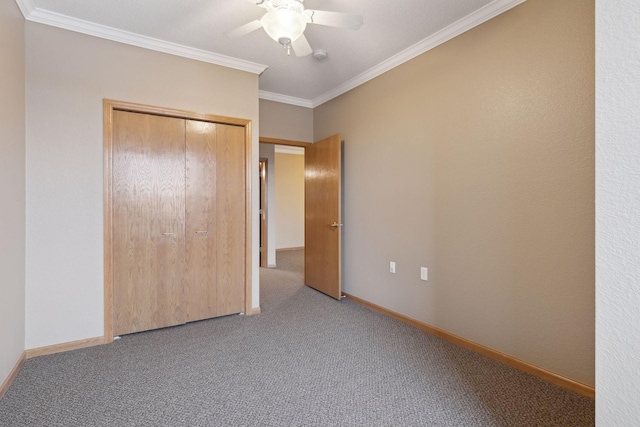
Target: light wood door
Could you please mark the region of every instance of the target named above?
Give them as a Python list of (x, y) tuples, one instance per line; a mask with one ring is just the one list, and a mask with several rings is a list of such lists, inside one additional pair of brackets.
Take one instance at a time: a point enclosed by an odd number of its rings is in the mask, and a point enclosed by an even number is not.
[(119, 111), (113, 112), (113, 265), (114, 334), (119, 335), (184, 323), (186, 319), (184, 288), (185, 264), (184, 256), (185, 192), (185, 171), (184, 120), (180, 119)]
[(187, 321), (193, 321), (243, 312), (245, 300), (245, 172), (244, 131), (243, 127), (188, 120), (186, 126), (186, 251), (188, 312)]
[(267, 159), (260, 158), (259, 163), (259, 190), (260, 194), (259, 199), (259, 207), (260, 240), (259, 251), (260, 255), (260, 267), (267, 268), (268, 266), (267, 228), (267, 170)]
[(217, 228), (216, 211), (216, 180), (217, 163), (216, 159), (217, 141), (216, 124), (212, 123), (188, 120), (186, 124), (186, 250), (188, 314), (188, 321), (217, 317), (216, 258), (216, 232)]
[(336, 299), (341, 299), (341, 146), (341, 135), (336, 135), (306, 147), (305, 154), (305, 284)]
[(225, 166), (217, 168), (216, 195), (217, 227), (216, 244), (217, 317), (244, 311), (245, 295), (244, 285), (245, 281), (245, 234), (246, 230), (245, 205), (245, 139), (244, 128), (237, 126), (216, 124), (217, 148), (216, 152), (217, 164)]

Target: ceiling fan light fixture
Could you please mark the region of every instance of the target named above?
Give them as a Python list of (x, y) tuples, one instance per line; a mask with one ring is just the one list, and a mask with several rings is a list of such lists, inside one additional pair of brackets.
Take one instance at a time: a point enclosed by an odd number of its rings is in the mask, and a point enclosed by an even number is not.
[[(269, 37), (283, 46), (289, 56), (292, 49), (298, 57), (310, 55), (313, 51), (307, 39), (304, 34), (307, 24), (316, 24), (334, 27), (356, 30), (363, 24), (363, 16), (354, 14), (306, 9), (303, 4), (303, 0), (248, 0), (267, 11), (261, 18), (250, 22), (226, 33), (228, 37), (239, 37), (250, 33), (262, 27)], [(326, 58), (326, 53), (320, 53), (315, 56), (319, 60)]]
[(277, 9), (268, 11), (261, 20), (262, 25), (266, 33), (274, 40), (282, 44), (281, 39), (284, 40), (288, 39), (290, 43), (298, 39), (303, 33), (306, 27), (307, 23), (303, 15), (294, 10), (286, 9)]

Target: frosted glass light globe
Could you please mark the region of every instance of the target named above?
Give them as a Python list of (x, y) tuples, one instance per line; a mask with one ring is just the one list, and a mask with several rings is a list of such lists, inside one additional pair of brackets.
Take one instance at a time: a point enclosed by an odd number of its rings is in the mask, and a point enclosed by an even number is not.
[(275, 10), (272, 10), (266, 13), (261, 20), (263, 27), (268, 35), (274, 40), (280, 42), (281, 39), (287, 39), (292, 42), (299, 38), (304, 32), (307, 23), (301, 13), (286, 9), (279, 9)]

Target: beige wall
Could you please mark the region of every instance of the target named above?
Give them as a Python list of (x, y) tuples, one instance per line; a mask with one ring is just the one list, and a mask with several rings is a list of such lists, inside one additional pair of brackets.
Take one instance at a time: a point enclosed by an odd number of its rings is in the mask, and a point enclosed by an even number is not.
[(274, 138), (306, 142), (313, 142), (313, 109), (260, 99), (259, 101), (260, 113), (260, 136)]
[(25, 348), (24, 334), (25, 330), (25, 191), (25, 101), (24, 19), (14, 1), (2, 1), (0, 5), (0, 56), (2, 60), (0, 72), (0, 198), (2, 205), (0, 212), (0, 222), (3, 228), (0, 240), (0, 386), (3, 383), (20, 358)]
[[(594, 2), (582, 0), (531, 0), (314, 110), (315, 141), (339, 132), (345, 141), (344, 264), (344, 291), (588, 385), (594, 385)], [(419, 266), (429, 267), (429, 282), (419, 281)], [(389, 261), (397, 262), (397, 275), (388, 273)]]
[[(102, 167), (103, 132), (102, 99), (106, 98), (248, 119), (253, 120), (253, 186), (257, 189), (258, 143), (258, 76), (248, 73), (117, 43), (34, 23), (26, 23), (27, 143), (27, 205), (26, 348), (33, 348), (103, 335), (103, 180)], [(254, 233), (254, 278), (253, 301), (255, 307), (258, 297), (258, 270), (257, 265), (258, 233)], [(258, 230), (258, 217), (256, 209), (252, 219), (253, 230)], [(253, 202), (256, 207), (258, 192), (253, 192)]]
[(276, 249), (304, 247), (304, 155), (283, 153), (276, 152), (275, 157), (277, 166), (275, 172), (275, 202), (276, 224)]

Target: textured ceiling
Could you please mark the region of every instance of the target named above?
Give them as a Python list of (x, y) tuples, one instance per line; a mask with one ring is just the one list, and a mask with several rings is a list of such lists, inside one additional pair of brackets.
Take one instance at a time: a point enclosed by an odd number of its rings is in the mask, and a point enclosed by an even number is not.
[(313, 50), (320, 48), (327, 50), (328, 58), (319, 62), (311, 55), (304, 57), (288, 56), (280, 45), (268, 37), (262, 29), (237, 39), (227, 38), (224, 33), (243, 24), (261, 17), (265, 10), (246, 0), (45, 0), (16, 0), (24, 10), (24, 2), (39, 12), (53, 13), (70, 17), (148, 37), (268, 66), (260, 77), (260, 90), (310, 101), (319, 99), (406, 49), (482, 8), (486, 9), (498, 3), (511, 7), (524, 0), (304, 0), (305, 8), (363, 14), (365, 24), (357, 31), (308, 24), (305, 34)]

